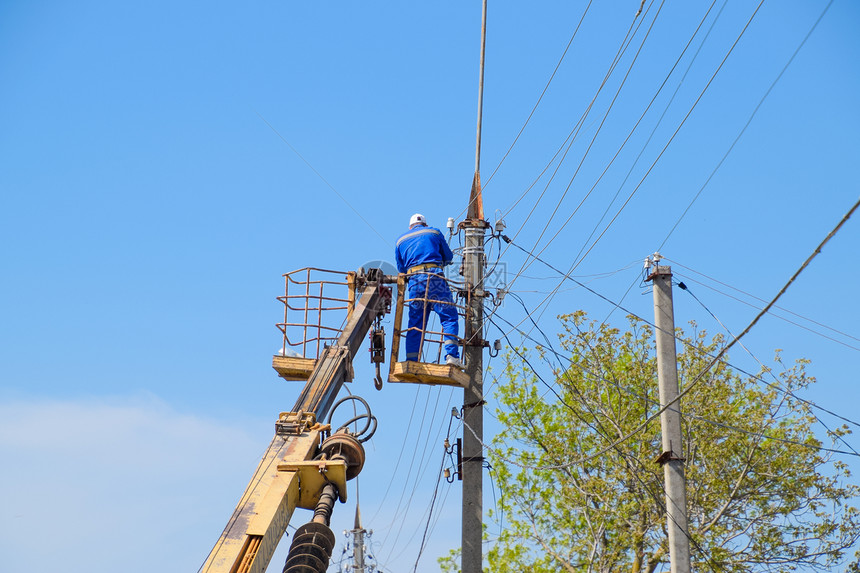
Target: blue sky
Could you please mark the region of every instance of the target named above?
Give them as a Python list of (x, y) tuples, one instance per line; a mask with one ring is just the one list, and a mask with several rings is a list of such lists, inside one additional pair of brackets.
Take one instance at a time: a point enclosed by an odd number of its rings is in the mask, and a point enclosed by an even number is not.
[[(271, 369), (271, 356), (279, 346), (281, 274), (307, 265), (348, 271), (374, 260), (392, 260), (392, 245), (413, 212), (422, 211), (433, 226), (463, 216), (474, 166), (480, 3), (231, 2), (118, 4), (94, 0), (76, 3), (8, 1), (0, 8), (0, 226), (3, 248), (0, 347), (0, 453), (3, 457), (0, 545), (11, 572), (58, 567), (71, 571), (195, 571), (217, 538), (269, 439), (277, 413), (292, 406), (301, 387), (281, 381)], [(487, 218), (505, 217), (508, 236), (565, 271), (581, 252), (589, 252), (572, 273), (599, 293), (644, 317), (652, 316), (651, 297), (639, 283), (641, 260), (659, 247), (679, 276), (731, 332), (740, 332), (758, 311), (730, 296), (762, 306), (739, 290), (769, 301), (860, 196), (855, 170), (860, 151), (860, 5), (849, 0), (764, 2), (742, 34), (758, 3), (649, 1), (637, 19), (638, 1), (594, 3), (521, 138), (491, 178), (535, 104), (586, 8), (586, 2), (489, 3), (482, 167)], [(365, 524), (374, 530), (375, 553), (388, 571), (403, 571), (414, 565), (439, 464), (438, 447), (460, 393), (407, 386), (372, 390), (370, 366), (359, 360), (353, 391), (368, 398), (381, 423), (359, 483)], [(860, 227), (853, 217), (778, 303), (806, 329), (766, 316), (743, 341), (764, 362), (780, 347), (786, 359), (809, 358), (818, 381), (806, 398), (853, 420), (860, 402), (854, 365), (858, 355), (857, 255)], [(558, 330), (554, 315), (582, 308), (599, 320), (611, 315), (612, 305), (569, 283), (545, 306), (538, 307), (558, 282), (554, 272), (535, 262), (513, 286), (549, 334)], [(434, 571), (435, 557), (459, 545), (459, 487), (443, 485), (433, 518), (439, 520), (417, 570)], [(720, 332), (722, 327), (692, 298), (676, 290), (676, 320)], [(558, 160), (514, 208), (594, 100), (553, 180)], [(597, 91), (631, 24), (642, 23), (602, 90)], [(335, 531), (351, 526), (355, 495), (336, 511)], [(523, 254), (510, 248), (502, 260), (510, 278), (522, 269)], [(526, 314), (509, 299), (498, 314), (516, 325)], [(731, 362), (755, 371), (755, 360), (736, 347)], [(823, 12), (819, 25), (791, 59)]]

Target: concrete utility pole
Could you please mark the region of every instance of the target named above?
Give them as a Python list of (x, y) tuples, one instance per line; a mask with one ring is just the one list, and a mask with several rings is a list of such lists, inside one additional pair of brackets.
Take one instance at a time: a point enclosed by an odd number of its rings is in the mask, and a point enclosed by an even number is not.
[(465, 338), (466, 344), (464, 354), (466, 370), (470, 380), (469, 386), (464, 389), (462, 460), (462, 544), (461, 573), (480, 573), (482, 569), (482, 537), (483, 417), (483, 301), (485, 293), (484, 282), (484, 237), (488, 225), (484, 219), (480, 177), (480, 160), (484, 63), (486, 32), (487, 1), (483, 0), (479, 82), (477, 135), (475, 172), (471, 188), (466, 220), (461, 224), (465, 231), (464, 269), (467, 297), (467, 314), (465, 322)]
[(485, 222), (481, 219), (470, 218), (465, 223), (465, 274), (466, 286), (469, 296), (465, 329), (465, 363), (470, 382), (468, 387), (464, 389), (462, 460), (463, 495), (462, 502), (462, 559), (461, 568), (463, 573), (480, 573), (482, 569), (482, 526), (483, 428), (483, 301), (484, 292), (483, 281)]
[(647, 280), (652, 281), (654, 299), (660, 406), (666, 409), (661, 412), (662, 446), (663, 451), (656, 461), (663, 466), (665, 483), (668, 537), (671, 573), (690, 573), (691, 569), (685, 485), (684, 459), (682, 448), (681, 417), (674, 331), (674, 320), (671, 267), (659, 265), (660, 256), (656, 253), (650, 261), (650, 273)]

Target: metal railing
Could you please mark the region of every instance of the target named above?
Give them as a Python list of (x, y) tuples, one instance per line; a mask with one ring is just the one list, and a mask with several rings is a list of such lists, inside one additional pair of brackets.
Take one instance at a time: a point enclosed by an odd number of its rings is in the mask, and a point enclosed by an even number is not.
[(288, 348), (292, 349), (301, 347), (300, 357), (319, 359), (321, 350), (337, 341), (349, 315), (352, 311), (355, 303), (354, 282), (355, 272), (349, 273), (309, 267), (284, 274), (285, 284), (284, 295), (276, 298), (284, 304), (284, 320), (276, 325), (283, 335), (282, 355), (287, 356)]
[[(410, 332), (420, 332), (419, 354), (417, 358), (417, 362), (434, 363), (441, 363), (443, 356), (443, 348), (453, 337), (456, 345), (461, 347), (461, 357), (465, 339), (460, 335), (454, 336), (441, 330), (441, 318), (436, 316), (440, 323), (439, 331), (427, 327), (436, 313), (432, 307), (436, 304), (453, 306), (457, 311), (458, 323), (462, 323), (466, 313), (466, 307), (456, 303), (458, 290), (457, 285), (436, 274), (421, 271), (407, 275), (400, 274), (398, 281), (398, 290), (396, 315), (395, 334), (400, 339), (392, 341), (392, 362), (400, 361), (398, 354), (400, 346), (405, 346), (405, 339)], [(408, 278), (421, 274), (437, 277), (446, 282), (449, 289), (453, 286), (452, 301), (444, 301), (431, 297), (430, 289), (431, 281), (439, 285), (439, 281), (427, 280), (423, 296), (411, 298), (408, 294)], [(409, 310), (413, 302), (423, 306), (423, 325), (413, 327), (401, 328), (404, 312), (408, 321)]]

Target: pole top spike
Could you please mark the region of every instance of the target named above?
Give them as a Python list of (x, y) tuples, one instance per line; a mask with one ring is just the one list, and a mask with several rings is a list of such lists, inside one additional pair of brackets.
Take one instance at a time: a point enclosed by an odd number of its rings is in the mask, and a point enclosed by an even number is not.
[(354, 528), (356, 530), (361, 530), (360, 507), (358, 503), (356, 505), (355, 517)]
[(480, 175), (479, 171), (476, 171), (473, 179), (467, 213), (467, 218), (471, 219), (484, 220), (484, 215), (481, 185)]

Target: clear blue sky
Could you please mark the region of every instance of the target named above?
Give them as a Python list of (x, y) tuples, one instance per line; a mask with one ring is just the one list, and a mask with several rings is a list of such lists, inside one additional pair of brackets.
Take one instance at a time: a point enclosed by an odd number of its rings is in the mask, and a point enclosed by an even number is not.
[[(0, 545), (5, 571), (195, 571), (215, 542), (268, 442), (277, 413), (292, 406), (301, 386), (282, 382), (269, 367), (279, 343), (281, 273), (306, 266), (351, 270), (371, 260), (392, 260), (392, 243), (414, 211), (424, 212), (433, 226), (463, 216), (474, 166), (480, 2), (155, 2), (128, 4), (92, 0), (74, 3), (6, 1), (0, 7), (0, 234), (3, 247), (0, 346)], [(536, 102), (585, 10), (586, 2), (489, 3), (482, 168), (487, 217), (504, 214), (509, 236), (565, 271), (586, 250), (574, 274), (596, 291), (642, 316), (652, 316), (651, 297), (638, 282), (642, 258), (660, 248), (678, 274), (731, 332), (740, 332), (758, 311), (709, 287), (751, 302), (734, 288), (769, 301), (860, 195), (856, 172), (860, 148), (860, 3), (835, 0), (792, 61), (828, 1), (765, 1), (741, 37), (756, 2), (707, 2), (649, 1), (637, 20), (638, 1), (594, 3), (525, 132), (489, 181)], [(370, 367), (360, 360), (354, 391), (368, 397), (381, 422), (360, 481), (363, 514), (385, 571), (412, 570), (439, 464), (439, 442), (460, 392), (406, 386), (373, 391)], [(786, 359), (809, 357), (818, 382), (806, 397), (831, 410), (857, 420), (859, 215), (849, 221), (781, 300), (779, 306), (817, 322), (791, 319), (836, 341), (768, 316), (743, 341), (764, 362), (780, 347)], [(459, 544), (459, 484), (443, 484), (433, 517), (437, 521), (418, 571), (435, 571), (435, 558)], [(541, 327), (556, 333), (555, 315), (582, 308), (602, 320), (613, 306), (568, 282), (540, 316)], [(517, 278), (514, 289), (533, 310), (557, 284), (557, 275), (536, 262)], [(693, 320), (715, 334), (723, 328), (692, 298), (676, 290), (676, 321)], [(552, 158), (595, 98), (555, 177), (556, 161), (519, 204), (511, 208)], [(602, 90), (594, 97), (631, 24), (641, 25)], [(335, 531), (351, 526), (355, 491), (336, 511)], [(510, 278), (520, 271), (524, 256), (512, 249), (502, 258)], [(526, 315), (510, 298), (498, 314), (516, 324)], [(735, 347), (731, 362), (755, 370), (754, 359)], [(494, 502), (488, 477), (485, 508)], [(403, 456), (391, 487), (391, 467)], [(282, 568), (280, 553), (269, 570)]]

